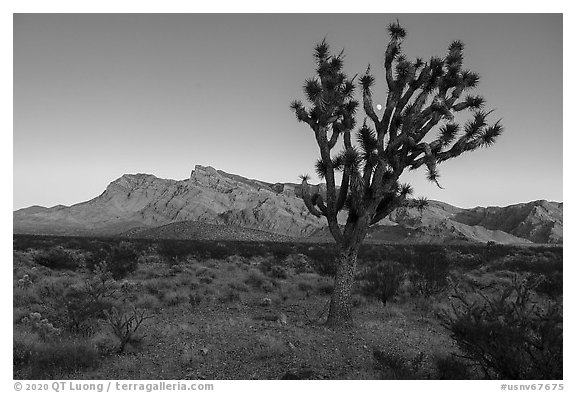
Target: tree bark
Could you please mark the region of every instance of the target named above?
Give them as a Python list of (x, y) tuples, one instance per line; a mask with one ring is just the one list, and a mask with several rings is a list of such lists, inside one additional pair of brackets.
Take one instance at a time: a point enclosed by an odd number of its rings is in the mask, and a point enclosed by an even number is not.
[(327, 322), (329, 326), (349, 327), (352, 323), (351, 304), (351, 297), (357, 258), (359, 243), (350, 246), (341, 250), (338, 259), (337, 269)]

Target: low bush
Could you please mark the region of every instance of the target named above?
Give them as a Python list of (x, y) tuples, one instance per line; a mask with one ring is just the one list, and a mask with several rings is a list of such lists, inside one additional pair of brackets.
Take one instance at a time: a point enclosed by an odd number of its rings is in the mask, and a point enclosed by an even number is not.
[(160, 308), (161, 304), (159, 300), (156, 296), (150, 294), (144, 293), (145, 294), (140, 294), (136, 300), (135, 301), (135, 306), (139, 308), (144, 308), (152, 310), (156, 310)]
[(453, 355), (451, 356), (441, 357), (437, 357), (435, 360), (436, 371), (437, 371), (436, 379), (443, 380), (466, 380), (473, 379), (471, 371), (469, 365), (468, 365)]
[(120, 342), (119, 344), (118, 353), (122, 353), (127, 345), (134, 342), (139, 341), (140, 338), (136, 334), (144, 321), (154, 317), (146, 310), (138, 309), (132, 304), (129, 309), (125, 309), (114, 307), (109, 311), (105, 309), (105, 321), (111, 328), (113, 334), (117, 337)]
[(378, 299), (384, 304), (395, 295), (404, 279), (405, 271), (403, 265), (392, 261), (384, 261), (373, 266), (368, 267), (360, 271), (357, 276), (357, 284), (362, 294), (369, 297), (373, 297)]
[(191, 292), (188, 297), (188, 301), (191, 307), (194, 308), (198, 307), (202, 302), (203, 297), (202, 296), (202, 295), (197, 292)]
[(405, 380), (422, 379), (422, 377), (419, 373), (422, 367), (424, 357), (424, 353), (421, 352), (413, 358), (409, 359), (399, 354), (389, 353), (379, 350), (373, 350), (373, 358), (375, 362), (375, 368), (380, 371), (382, 379), (393, 380)]
[(538, 294), (542, 294), (554, 299), (558, 298), (558, 297), (563, 295), (563, 276), (562, 272), (555, 271), (551, 273), (544, 276), (541, 282), (535, 289)]
[(236, 303), (241, 301), (241, 296), (238, 290), (235, 289), (229, 286), (226, 286), (222, 291), (218, 297), (218, 300), (223, 303)]
[(441, 313), (441, 319), (458, 345), (470, 360), (482, 368), (487, 378), (514, 379), (562, 379), (563, 330), (561, 305), (557, 303), (540, 301), (536, 298), (534, 290), (541, 282), (541, 278), (534, 276), (516, 277), (501, 290), (492, 294), (488, 294), (480, 288), (472, 286), (466, 293), (456, 286), (452, 297), (453, 301), (451, 310)]
[(165, 293), (163, 297), (163, 301), (166, 305), (171, 306), (175, 306), (179, 304), (187, 302), (189, 298), (189, 293), (185, 291), (181, 290), (172, 290), (166, 293)]
[(268, 282), (268, 278), (260, 271), (256, 269), (252, 268), (247, 271), (247, 276), (244, 281), (245, 283), (246, 284), (256, 289), (261, 289), (262, 285), (267, 282)]
[(101, 263), (96, 268), (94, 274), (86, 279), (82, 285), (73, 285), (64, 290), (62, 296), (57, 298), (59, 301), (57, 308), (63, 311), (67, 324), (69, 330), (76, 333), (80, 332), (87, 334), (92, 333), (96, 320), (103, 317), (106, 310), (111, 309), (117, 300), (118, 296), (118, 285), (112, 278), (112, 274), (108, 271), (106, 263)]
[(274, 278), (280, 279), (284, 279), (288, 278), (288, 272), (283, 267), (276, 265), (272, 267), (270, 271), (270, 276)]
[(450, 261), (445, 251), (433, 251), (429, 253), (416, 253), (411, 259), (411, 263), (414, 270), (408, 276), (410, 280), (414, 294), (421, 296), (428, 297), (441, 293), (448, 287), (448, 277), (450, 270)]
[(321, 295), (331, 295), (333, 291), (334, 287), (334, 283), (332, 279), (329, 279), (325, 277), (321, 277), (318, 281), (316, 288), (316, 292)]
[(166, 240), (159, 242), (157, 248), (157, 252), (169, 265), (173, 265), (178, 263), (179, 259), (184, 257), (183, 252), (176, 247), (175, 247), (173, 242)]
[(30, 337), (25, 337), (21, 335), (15, 335), (14, 340), (14, 364), (20, 370), (14, 369), (17, 374), (24, 372), (26, 375), (21, 376), (27, 379), (61, 379), (70, 373), (89, 368), (96, 367), (99, 362), (99, 355), (95, 347), (86, 341), (61, 339), (61, 340), (47, 342), (37, 341)]
[(66, 269), (73, 270), (79, 267), (79, 264), (71, 253), (60, 246), (50, 247), (47, 251), (42, 251), (34, 257), (35, 262), (43, 266), (47, 267), (51, 269)]
[(36, 346), (40, 344), (41, 340), (39, 334), (30, 330), (28, 327), (19, 327), (18, 329), (14, 329), (13, 334), (13, 364), (15, 369), (21, 368), (27, 365), (30, 361), (34, 353)]
[(250, 290), (250, 289), (245, 283), (239, 282), (231, 282), (227, 285), (231, 288), (237, 291), (242, 292), (249, 292)]
[(112, 247), (109, 258), (108, 267), (114, 279), (118, 280), (126, 277), (130, 273), (134, 272), (138, 266), (138, 254), (132, 244), (128, 242), (119, 242), (121, 243), (117, 246)]

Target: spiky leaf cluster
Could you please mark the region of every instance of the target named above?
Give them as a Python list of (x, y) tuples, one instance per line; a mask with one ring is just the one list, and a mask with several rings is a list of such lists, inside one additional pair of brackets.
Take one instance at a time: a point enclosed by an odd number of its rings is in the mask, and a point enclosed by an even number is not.
[[(317, 75), (304, 82), (304, 91), (309, 107), (296, 100), (292, 103), (291, 108), (299, 121), (304, 121), (314, 130), (321, 154), (315, 165), (316, 174), (327, 182), (326, 195), (304, 195), (306, 204), (314, 215), (326, 215), (332, 233), (338, 242), (343, 237), (336, 220), (336, 214), (343, 206), (349, 209), (348, 223), (352, 225), (368, 213), (372, 224), (382, 219), (396, 207), (408, 204), (422, 210), (428, 202), (424, 199), (409, 199), (413, 192), (412, 186), (399, 184), (399, 178), (405, 169), (416, 169), (425, 165), (427, 179), (439, 186), (440, 172), (437, 164), (481, 147), (491, 147), (504, 130), (499, 120), (490, 126), (488, 118), (491, 111), (484, 111), (485, 103), (484, 97), (467, 93), (478, 85), (480, 78), (477, 73), (464, 68), (464, 44), (458, 40), (450, 43), (444, 55), (431, 57), (427, 62), (417, 57), (413, 62), (403, 53), (402, 46), (407, 33), (397, 20), (388, 26), (389, 41), (385, 52), (384, 65), (387, 93), (383, 111), (377, 110), (372, 94), (376, 80), (369, 65), (358, 80), (362, 102), (362, 108), (367, 118), (360, 127), (354, 140), (359, 149), (354, 148), (350, 134), (355, 125), (355, 117), (359, 104), (354, 98), (355, 89), (354, 78), (349, 79), (343, 71), (343, 52), (333, 56), (325, 39), (313, 49)], [(344, 149), (334, 157), (329, 153), (340, 136), (344, 136)], [(334, 183), (334, 171), (342, 171), (342, 180), (339, 190)], [(459, 125), (457, 113), (467, 114), (471, 118)]]
[(314, 56), (316, 63), (316, 75), (305, 80), (303, 90), (310, 107), (306, 108), (302, 101), (292, 101), (291, 108), (299, 121), (307, 122), (313, 130), (329, 127), (333, 132), (340, 133), (351, 130), (355, 125), (354, 117), (359, 103), (353, 98), (355, 90), (354, 82), (343, 71), (343, 52), (337, 55), (332, 55), (328, 44), (324, 39), (321, 43), (317, 44), (314, 50)]

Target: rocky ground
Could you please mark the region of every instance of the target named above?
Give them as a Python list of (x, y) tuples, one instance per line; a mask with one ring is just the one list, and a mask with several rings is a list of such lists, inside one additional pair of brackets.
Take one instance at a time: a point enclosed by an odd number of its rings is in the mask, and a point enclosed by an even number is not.
[[(99, 281), (85, 266), (90, 256), (81, 250), (66, 250), (79, 265), (77, 269), (51, 269), (37, 263), (43, 251), (30, 248), (14, 253), (14, 378), (19, 379), (287, 379), (410, 379), (481, 378), (480, 371), (468, 366), (465, 377), (457, 372), (463, 368), (453, 355), (462, 353), (436, 315), (449, 305), (448, 289), (424, 296), (414, 292), (414, 283), (406, 280), (386, 305), (357, 286), (353, 299), (355, 324), (349, 329), (332, 329), (324, 325), (333, 279), (315, 272), (311, 259), (301, 253), (280, 258), (270, 255), (246, 257), (233, 255), (219, 259), (188, 257), (167, 260), (150, 248), (140, 254), (137, 268), (121, 279), (106, 281), (112, 303), (130, 315), (128, 304), (148, 316), (123, 351), (119, 352), (119, 339), (104, 316), (86, 317), (78, 329), (71, 328), (70, 319), (79, 314), (74, 304), (81, 304), (76, 290), (84, 291), (90, 281), (92, 292)], [(462, 277), (491, 287), (507, 280), (516, 261), (505, 256), (496, 272), (485, 267), (460, 268), (451, 271), (451, 277)], [(535, 256), (535, 262), (553, 265), (554, 254)]]

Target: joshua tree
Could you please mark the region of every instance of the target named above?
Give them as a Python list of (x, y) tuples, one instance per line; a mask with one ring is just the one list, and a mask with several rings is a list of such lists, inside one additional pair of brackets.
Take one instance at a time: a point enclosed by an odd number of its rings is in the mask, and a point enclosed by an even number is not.
[[(462, 68), (464, 45), (459, 41), (452, 42), (445, 57), (433, 57), (426, 62), (419, 58), (409, 61), (402, 53), (401, 46), (407, 32), (396, 22), (388, 26), (390, 39), (386, 49), (384, 65), (388, 93), (385, 107), (374, 107), (371, 90), (375, 81), (369, 67), (359, 79), (366, 118), (357, 133), (358, 149), (352, 145), (351, 134), (356, 125), (355, 117), (359, 104), (354, 98), (356, 76), (350, 79), (343, 71), (343, 51), (334, 56), (325, 40), (315, 46), (316, 75), (306, 80), (303, 88), (310, 105), (307, 109), (301, 101), (296, 100), (291, 103), (291, 108), (299, 121), (308, 124), (314, 133), (321, 154), (315, 165), (317, 174), (326, 181), (326, 192), (311, 194), (308, 175), (302, 175), (302, 197), (309, 211), (317, 217), (325, 216), (329, 229), (337, 244), (338, 254), (335, 282), (327, 323), (331, 325), (348, 325), (351, 321), (350, 299), (358, 251), (369, 227), (387, 216), (396, 208), (407, 204), (421, 208), (426, 205), (426, 198), (411, 199), (412, 187), (408, 184), (399, 184), (399, 178), (405, 169), (414, 170), (422, 166), (427, 167), (427, 178), (440, 187), (437, 164), (478, 148), (492, 146), (503, 131), (500, 121), (489, 126), (486, 119), (490, 113), (483, 110), (485, 99), (476, 95), (461, 96), (478, 85), (479, 74)], [(471, 118), (462, 126), (455, 121), (455, 114), (471, 110)], [(349, 212), (344, 228), (338, 225), (337, 215), (343, 208)], [(343, 150), (334, 156), (330, 153), (336, 146), (341, 136), (343, 141)], [(341, 184), (336, 186), (335, 171), (342, 171)], [(382, 108), (382, 114), (376, 114)]]

